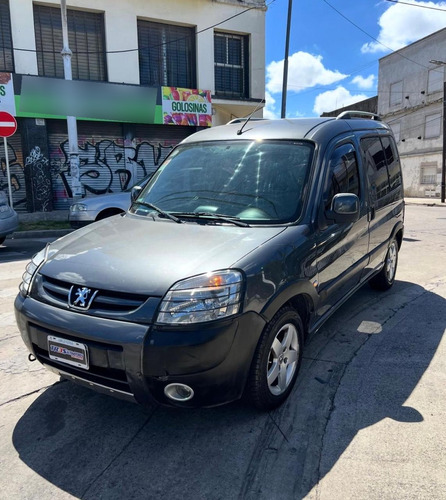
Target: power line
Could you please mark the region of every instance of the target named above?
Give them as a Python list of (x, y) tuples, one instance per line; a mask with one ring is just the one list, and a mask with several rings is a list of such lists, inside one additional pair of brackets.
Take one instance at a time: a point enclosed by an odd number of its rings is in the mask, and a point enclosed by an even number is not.
[(439, 11), (446, 12), (446, 9), (444, 9), (437, 7), (433, 7), (425, 5), (418, 4), (406, 2), (398, 0), (386, 0), (386, 1), (397, 4), (402, 4), (414, 7), (427, 9)]
[(321, 0), (325, 3), (342, 17), (348, 22), (354, 26), (363, 33), (370, 38), (387, 49), (398, 54), (401, 57), (417, 65), (426, 69), (430, 69), (429, 67), (411, 59), (404, 55), (399, 52), (393, 51), (395, 50), (386, 45), (371, 35), (337, 9), (326, 0)]

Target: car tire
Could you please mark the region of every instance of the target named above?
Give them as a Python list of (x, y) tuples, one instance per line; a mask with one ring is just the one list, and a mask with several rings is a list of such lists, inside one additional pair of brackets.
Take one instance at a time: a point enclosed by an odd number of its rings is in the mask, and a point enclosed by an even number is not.
[(0, 245), (2, 245), (6, 239), (6, 236), (2, 236), (4, 237), (0, 237)]
[(303, 337), (303, 325), (300, 317), (296, 310), (290, 306), (283, 306), (266, 326), (259, 341), (252, 363), (247, 388), (247, 396), (255, 407), (264, 411), (271, 410), (282, 404), (288, 397), (295, 383), (302, 359)]
[(373, 289), (385, 291), (391, 288), (394, 282), (397, 268), (398, 260), (398, 250), (399, 250), (397, 241), (393, 238), (390, 243), (384, 262), (384, 265), (380, 272), (372, 278), (370, 279), (369, 284)]

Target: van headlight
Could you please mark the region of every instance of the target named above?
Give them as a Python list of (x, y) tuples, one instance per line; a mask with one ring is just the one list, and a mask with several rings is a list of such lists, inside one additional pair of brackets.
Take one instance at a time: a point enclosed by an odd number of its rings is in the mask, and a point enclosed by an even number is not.
[(161, 303), (157, 319), (157, 324), (187, 324), (211, 321), (223, 318), (237, 314), (241, 310), (243, 277), (241, 272), (233, 270), (223, 270), (200, 275), (180, 281), (173, 285), (164, 297)]
[(49, 246), (48, 244), (46, 247), (33, 256), (32, 260), (28, 263), (22, 276), (22, 281), (19, 287), (19, 291), (25, 298), (28, 294), (30, 289), (31, 282), (38, 268), (43, 264), (47, 257)]

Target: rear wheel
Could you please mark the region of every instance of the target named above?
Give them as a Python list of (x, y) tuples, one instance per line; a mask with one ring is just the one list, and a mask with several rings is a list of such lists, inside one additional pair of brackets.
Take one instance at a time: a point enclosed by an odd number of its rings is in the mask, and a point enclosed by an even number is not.
[(277, 407), (285, 401), (294, 386), (301, 363), (302, 356), (303, 326), (299, 314), (290, 306), (285, 306), (277, 312), (265, 329), (257, 347), (254, 357), (249, 378), (247, 395), (258, 409), (265, 410), (270, 410)]
[(385, 258), (384, 265), (381, 271), (369, 281), (371, 287), (378, 290), (387, 290), (394, 284), (398, 260), (398, 242), (393, 238), (390, 244)]

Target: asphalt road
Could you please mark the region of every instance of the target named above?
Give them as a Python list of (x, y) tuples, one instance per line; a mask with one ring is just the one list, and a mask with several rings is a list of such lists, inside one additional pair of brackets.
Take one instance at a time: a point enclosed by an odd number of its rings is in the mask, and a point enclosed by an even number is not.
[(218, 408), (189, 411), (157, 407), (147, 410), (63, 381), (29, 361), (14, 320), (13, 303), (23, 269), (31, 255), (46, 243), (42, 240), (9, 240), (0, 250), (0, 499), (57, 499), (72, 498), (95, 499), (316, 499), (320, 500), (355, 499), (446, 499), (446, 342), (444, 338), (446, 322), (446, 207), (408, 206), (406, 216), (406, 229), (395, 286), (386, 293), (374, 292), (367, 285), (351, 298), (307, 344), (302, 369), (293, 393), (285, 405), (269, 414), (260, 414), (241, 402)]

